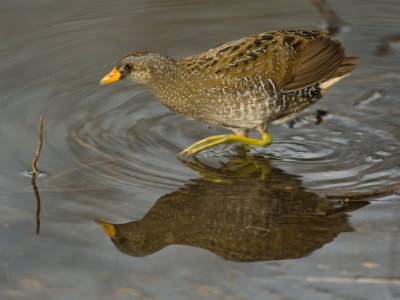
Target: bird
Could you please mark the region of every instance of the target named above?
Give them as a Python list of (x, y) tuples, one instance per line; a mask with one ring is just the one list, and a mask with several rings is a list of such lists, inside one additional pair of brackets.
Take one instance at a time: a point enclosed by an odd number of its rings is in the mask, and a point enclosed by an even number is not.
[[(195, 143), (178, 154), (180, 156), (194, 155), (213, 146), (235, 143), (262, 147), (271, 144), (272, 138), (267, 130), (268, 124), (278, 124), (291, 119), (297, 114), (320, 99), (333, 85), (350, 74), (356, 66), (359, 57), (346, 57), (345, 50), (340, 41), (329, 36), (329, 32), (325, 30), (298, 30), (288, 30), (268, 31), (225, 43), (202, 53), (183, 58), (173, 58), (157, 52), (147, 51), (136, 51), (123, 56), (116, 64), (110, 73), (101, 79), (100, 84), (103, 85), (124, 79), (138, 83), (148, 87), (159, 101), (172, 111), (202, 122), (232, 130), (234, 134), (224, 134), (207, 137)], [(249, 130), (257, 130), (261, 135), (261, 139), (248, 137)]]

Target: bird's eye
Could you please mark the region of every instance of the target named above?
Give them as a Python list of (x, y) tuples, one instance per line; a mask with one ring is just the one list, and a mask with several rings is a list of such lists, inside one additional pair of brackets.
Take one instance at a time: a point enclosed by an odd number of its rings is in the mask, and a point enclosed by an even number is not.
[(125, 66), (125, 70), (131, 71), (133, 69), (133, 65), (130, 63), (126, 63)]

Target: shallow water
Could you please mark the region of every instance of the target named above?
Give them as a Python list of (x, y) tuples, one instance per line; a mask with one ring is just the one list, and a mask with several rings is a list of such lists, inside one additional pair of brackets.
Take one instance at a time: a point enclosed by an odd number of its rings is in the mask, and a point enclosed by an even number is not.
[[(253, 149), (247, 158), (238, 148), (211, 149), (198, 156), (198, 160), (178, 161), (175, 155), (196, 140), (225, 131), (183, 117), (167, 110), (143, 87), (125, 81), (104, 87), (97, 84), (121, 55), (134, 50), (153, 50), (179, 57), (197, 53), (229, 40), (264, 31), (285, 28), (309, 28), (323, 26), (324, 22), (308, 1), (184, 1), (39, 1), (1, 1), (0, 12), (1, 109), (0, 113), (2, 149), (0, 156), (0, 299), (395, 299), (400, 298), (400, 197), (394, 194), (349, 202), (326, 200), (325, 196), (346, 193), (368, 193), (400, 182), (400, 53), (395, 47), (383, 55), (375, 55), (381, 41), (398, 34), (400, 7), (395, 1), (333, 1), (332, 6), (348, 26), (338, 36), (350, 54), (364, 58), (353, 74), (335, 87), (318, 103), (300, 114), (293, 125), (270, 126), (274, 141), (270, 147)], [(36, 201), (29, 177), (25, 176), (36, 147), (38, 119), (45, 115), (44, 148), (37, 166), (47, 174), (36, 179), (41, 198), (40, 235), (36, 235)], [(118, 239), (113, 244), (94, 220), (101, 220), (117, 224)], [(316, 110), (326, 111), (323, 121), (317, 126)]]

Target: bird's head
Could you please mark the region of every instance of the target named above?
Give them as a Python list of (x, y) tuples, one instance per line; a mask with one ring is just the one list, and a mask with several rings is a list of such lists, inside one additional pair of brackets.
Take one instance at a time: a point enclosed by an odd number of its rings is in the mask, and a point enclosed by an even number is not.
[(121, 58), (114, 67), (111, 72), (101, 79), (100, 83), (101, 85), (108, 84), (114, 82), (118, 80), (126, 79), (131, 81), (140, 83), (145, 84), (150, 82), (155, 74), (160, 72), (168, 63), (165, 62), (172, 60), (166, 56), (157, 53), (146, 51), (141, 51), (128, 54)]

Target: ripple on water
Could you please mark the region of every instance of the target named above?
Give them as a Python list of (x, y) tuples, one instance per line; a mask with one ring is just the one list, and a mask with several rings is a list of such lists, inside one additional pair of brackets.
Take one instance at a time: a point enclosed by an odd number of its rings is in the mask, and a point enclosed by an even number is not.
[[(277, 142), (278, 147), (272, 147), (268, 149), (280, 162), (287, 165), (292, 169), (295, 164), (297, 172), (303, 175), (306, 185), (317, 190), (365, 191), (382, 186), (398, 183), (400, 177), (398, 132), (395, 125), (376, 128), (378, 121), (369, 119), (371, 122), (365, 123), (365, 116), (358, 118), (351, 118), (341, 115), (334, 115), (325, 127), (316, 128), (302, 140), (290, 138)], [(258, 152), (267, 150), (258, 148)]]
[[(79, 159), (86, 159), (81, 154), (83, 150), (81, 146), (85, 142), (85, 148), (92, 147), (99, 155), (115, 161), (105, 169), (103, 165), (94, 166), (96, 177), (101, 176), (108, 182), (153, 190), (158, 188), (179, 187), (190, 178), (193, 178), (193, 173), (176, 162), (176, 154), (198, 139), (220, 132), (220, 129), (212, 128), (167, 111), (158, 104), (144, 100), (135, 102), (135, 108), (128, 113), (122, 113), (118, 108), (82, 119), (73, 126), (74, 130), (70, 131), (71, 145)], [(394, 143), (396, 133), (391, 131), (392, 127), (376, 128), (376, 122), (365, 123), (363, 115), (355, 118), (333, 113), (321, 126), (316, 126), (311, 117), (300, 121), (301, 126), (291, 129), (286, 126), (270, 127), (276, 141), (271, 146), (264, 148), (253, 148), (252, 152), (259, 157), (272, 158), (281, 166), (296, 174), (303, 175), (306, 186), (322, 191), (333, 190), (350, 191), (367, 190), (376, 186), (395, 183), (400, 177), (399, 162), (399, 146)], [(232, 147), (222, 150), (216, 147), (202, 153), (201, 156), (218, 160), (229, 159)], [(109, 118), (115, 118), (112, 123)]]
[(115, 111), (108, 113), (99, 114), (90, 118), (85, 118), (73, 125), (73, 130), (69, 134), (70, 145), (76, 155), (77, 159), (83, 164), (87, 163), (88, 156), (82, 155), (85, 151), (93, 161), (93, 154), (97, 156), (99, 160), (106, 159), (111, 163), (106, 166), (101, 164), (93, 166), (97, 172), (88, 171), (87, 174), (115, 186), (122, 185), (133, 189), (158, 190), (163, 190), (181, 186), (183, 182), (187, 181), (189, 170), (185, 170), (182, 166), (176, 163), (176, 154), (185, 142), (185, 137), (180, 134), (179, 127), (187, 121), (156, 106), (159, 114), (145, 118), (142, 112), (143, 105), (150, 109), (152, 104), (146, 105), (139, 102), (135, 104), (137, 110), (131, 114), (122, 114), (109, 124), (111, 114), (115, 114)]

